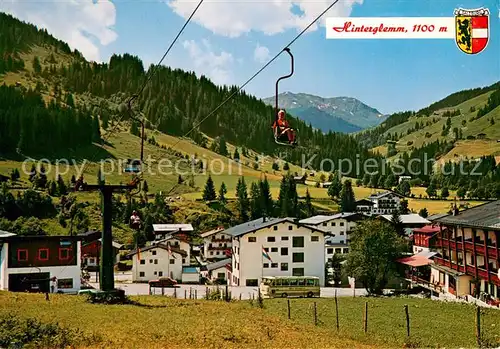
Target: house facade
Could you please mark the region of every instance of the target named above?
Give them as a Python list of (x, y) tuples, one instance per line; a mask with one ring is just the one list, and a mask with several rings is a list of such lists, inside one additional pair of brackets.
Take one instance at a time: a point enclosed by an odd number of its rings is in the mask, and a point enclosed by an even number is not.
[(433, 225), (427, 225), (420, 228), (413, 229), (413, 239), (412, 237), (413, 244), (412, 249), (414, 254), (422, 252), (430, 252), (431, 247), (435, 242), (438, 231), (439, 233), (440, 227)]
[[(83, 243), (81, 247), (82, 265), (87, 267), (90, 269), (96, 269), (100, 266), (101, 250), (101, 243), (102, 239), (98, 239), (90, 242)], [(120, 251), (122, 248), (124, 246), (114, 241), (112, 243), (113, 249), (113, 253), (115, 257), (115, 265), (120, 261)]]
[(349, 249), (348, 247), (349, 243), (349, 234), (359, 221), (367, 218), (366, 216), (358, 213), (344, 213), (346, 212), (332, 215), (318, 215), (301, 220), (300, 223), (306, 225), (313, 226), (320, 230), (328, 232), (329, 234), (325, 239), (325, 262), (329, 259), (336, 253), (343, 254), (348, 253)]
[(220, 260), (228, 258), (228, 254), (230, 257), (230, 252), (232, 248), (232, 236), (223, 233), (224, 229), (225, 228), (221, 227), (201, 234), (199, 235), (204, 239), (203, 250), (204, 259), (212, 261)]
[(151, 280), (155, 280), (161, 277), (168, 277), (182, 282), (183, 267), (189, 265), (188, 253), (177, 245), (173, 243), (169, 246), (170, 243), (159, 243), (135, 250), (128, 254), (132, 257), (132, 282), (147, 282)]
[(400, 203), (403, 196), (394, 192), (390, 191), (385, 191), (387, 192), (376, 193), (369, 196), (368, 199), (374, 204), (372, 207), (371, 214), (374, 215), (392, 214), (395, 211), (400, 209)]
[(356, 201), (356, 212), (370, 216), (372, 215), (374, 203), (371, 201), (367, 199), (363, 199)]
[[(232, 236), (232, 243), (233, 247), (231, 272), (229, 283), (234, 286), (258, 286), (264, 276), (319, 276), (321, 286), (324, 286), (325, 236), (326, 232), (311, 226), (300, 224), (295, 218), (261, 218), (225, 230), (224, 233)], [(264, 251), (270, 256), (271, 260), (264, 257)]]
[(433, 221), (439, 225), (435, 247), (440, 256), (434, 256), (434, 263), (431, 267), (431, 282), (442, 289), (446, 293), (456, 296), (471, 295), (477, 295), (482, 292), (495, 299), (500, 299), (500, 277), (499, 273), (500, 265), (500, 199), (459, 212), (457, 211)]
[(0, 290), (7, 290), (15, 292), (53, 292), (74, 293), (81, 289), (81, 237), (61, 236), (23, 236), (0, 234)]

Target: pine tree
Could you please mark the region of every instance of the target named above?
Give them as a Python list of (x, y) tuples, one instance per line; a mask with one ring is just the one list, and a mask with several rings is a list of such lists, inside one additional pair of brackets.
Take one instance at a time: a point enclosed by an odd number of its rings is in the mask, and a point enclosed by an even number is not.
[(93, 142), (100, 142), (101, 140), (101, 136), (99, 122), (98, 116), (96, 116), (92, 118), (92, 138)]
[(441, 193), (441, 198), (446, 199), (449, 195), (449, 191), (447, 187), (445, 185), (443, 188), (442, 186)]
[(38, 56), (35, 56), (33, 60), (33, 68), (36, 74), (37, 73), (41, 73), (42, 69)]
[(216, 199), (216, 193), (214, 183), (212, 179), (210, 173), (207, 179), (203, 194), (203, 200), (207, 201), (211, 201)]
[(144, 181), (143, 183), (142, 190), (144, 193), (148, 193), (149, 189), (149, 187), (147, 181)]
[(261, 200), (262, 200), (261, 206), (263, 211), (262, 214), (267, 217), (272, 217), (274, 213), (274, 202), (270, 191), (270, 187), (266, 176), (262, 182), (262, 179), (259, 183), (260, 187)]
[(51, 196), (56, 196), (57, 194), (57, 185), (55, 181), (50, 181), (48, 185), (48, 194)]
[(70, 181), (72, 185), (75, 185), (76, 183), (76, 178), (74, 174), (71, 176), (71, 177)]
[(68, 106), (72, 108), (76, 107), (75, 106), (73, 95), (71, 93), (67, 93), (65, 102), (67, 106)]
[(457, 196), (461, 199), (465, 198), (466, 194), (467, 194), (467, 190), (463, 187), (459, 187), (457, 191)]
[(332, 200), (339, 197), (340, 193), (342, 189), (342, 184), (339, 172), (337, 171), (336, 170), (333, 176), (331, 184), (328, 189), (328, 194)]
[(62, 196), (67, 194), (67, 187), (61, 175), (58, 175), (57, 184), (57, 190), (58, 194)]
[(238, 206), (240, 220), (244, 222), (248, 220), (248, 213), (250, 204), (249, 202), (247, 188), (244, 178), (245, 177), (240, 177), (237, 184), (236, 191)]
[(250, 191), (250, 195), (251, 199), (250, 200), (251, 218), (254, 219), (260, 218), (262, 216), (261, 197), (260, 189), (259, 185), (255, 182), (252, 182)]
[(427, 218), (428, 216), (428, 212), (426, 208), (422, 208), (419, 212), (419, 215), (424, 218)]
[(299, 212), (298, 201), (298, 196), (296, 188), (296, 184), (291, 174), (287, 174), (282, 178), (278, 200), (277, 204), (280, 217), (298, 217)]
[(344, 212), (355, 212), (356, 208), (356, 201), (352, 186), (352, 184), (351, 180), (346, 180), (343, 185), (340, 195), (340, 203), (341, 211)]
[(222, 182), (220, 187), (219, 192), (218, 200), (223, 204), (225, 204), (227, 201), (225, 195), (227, 193), (227, 189), (225, 184), (226, 183)]
[(285, 171), (289, 171), (290, 168), (288, 163), (286, 161), (283, 167), (284, 172)]
[(226, 142), (224, 136), (221, 136), (219, 139), (218, 152), (219, 154), (224, 156), (228, 156), (229, 152), (228, 153)]
[(369, 185), (370, 181), (370, 179), (371, 179), (369, 174), (367, 172), (363, 177), (362, 183), (365, 187)]
[(315, 212), (314, 207), (312, 204), (311, 197), (308, 189), (306, 190), (305, 205), (306, 215), (309, 217), (311, 217), (315, 215)]
[(183, 184), (184, 180), (180, 174), (179, 173), (178, 179), (178, 183), (179, 185)]
[(399, 212), (396, 210), (394, 210), (391, 219), (391, 223), (392, 223), (395, 230), (399, 236), (403, 236), (404, 234), (404, 226), (401, 220)]
[(240, 155), (237, 148), (236, 147), (234, 153), (233, 158), (235, 161), (239, 161), (240, 159)]

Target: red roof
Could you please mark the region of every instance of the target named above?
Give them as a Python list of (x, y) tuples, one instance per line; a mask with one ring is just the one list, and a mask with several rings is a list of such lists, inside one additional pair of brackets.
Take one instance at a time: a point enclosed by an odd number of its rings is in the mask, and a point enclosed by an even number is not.
[(424, 256), (418, 255), (413, 255), (413, 256), (401, 258), (397, 260), (400, 263), (408, 265), (415, 267), (417, 267), (431, 264), (432, 260)]
[(437, 226), (430, 225), (426, 225), (426, 226), (419, 228), (417, 228), (413, 229), (413, 232), (420, 233), (427, 233), (427, 234), (439, 232), (439, 227)]

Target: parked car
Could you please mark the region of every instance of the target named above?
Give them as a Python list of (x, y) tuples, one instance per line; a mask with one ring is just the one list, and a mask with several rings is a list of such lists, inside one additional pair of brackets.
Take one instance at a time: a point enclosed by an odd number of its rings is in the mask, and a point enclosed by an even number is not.
[(151, 280), (148, 282), (150, 287), (178, 287), (177, 285), (177, 281), (168, 277), (162, 277), (157, 280)]

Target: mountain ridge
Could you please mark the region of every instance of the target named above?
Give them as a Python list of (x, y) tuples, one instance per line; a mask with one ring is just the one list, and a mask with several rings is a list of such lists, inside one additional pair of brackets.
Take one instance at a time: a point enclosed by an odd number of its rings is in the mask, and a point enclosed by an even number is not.
[[(383, 122), (387, 117), (374, 108), (369, 106), (355, 98), (346, 96), (332, 97), (324, 97), (302, 92), (296, 93), (290, 91), (286, 91), (278, 95), (279, 103), (280, 107), (285, 109), (291, 114), (296, 116), (304, 121), (309, 122), (312, 127), (319, 129), (325, 132), (331, 131), (345, 133), (353, 133), (368, 128), (376, 126)], [(264, 98), (261, 100), (268, 105), (275, 105), (275, 96)]]

